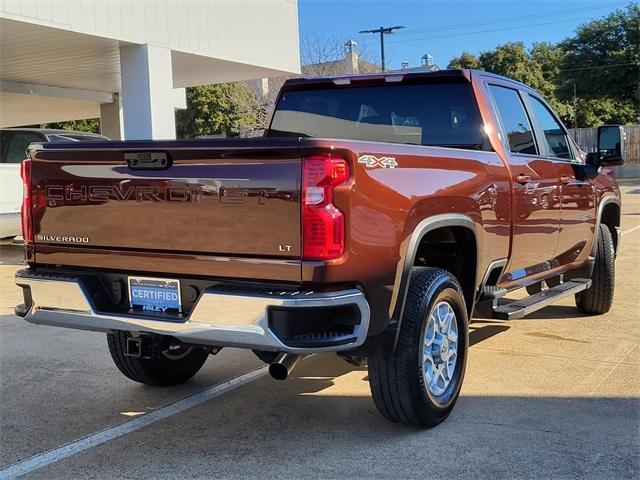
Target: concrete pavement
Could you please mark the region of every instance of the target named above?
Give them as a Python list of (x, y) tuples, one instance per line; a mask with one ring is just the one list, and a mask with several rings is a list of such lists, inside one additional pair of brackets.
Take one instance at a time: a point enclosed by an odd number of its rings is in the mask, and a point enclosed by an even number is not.
[[(603, 316), (581, 317), (570, 300), (551, 306), (523, 320), (509, 322), (476, 322), (471, 325), (471, 347), (461, 399), (449, 419), (434, 430), (423, 431), (389, 423), (377, 414), (369, 393), (366, 369), (355, 369), (330, 354), (305, 359), (290, 380), (279, 383), (265, 376), (189, 409), (35, 471), (23, 478), (439, 478), (497, 477), (516, 478), (637, 478), (640, 474), (640, 304), (639, 289), (640, 227), (640, 187), (624, 187), (622, 226), (625, 232), (617, 265), (616, 297), (611, 312)], [(12, 315), (10, 308), (19, 301), (19, 291), (11, 284), (15, 266), (1, 265), (0, 270), (0, 468), (62, 444), (141, 415), (262, 365), (250, 352), (227, 349), (211, 359), (191, 382), (169, 391), (130, 383), (111, 363), (104, 335), (30, 325)]]

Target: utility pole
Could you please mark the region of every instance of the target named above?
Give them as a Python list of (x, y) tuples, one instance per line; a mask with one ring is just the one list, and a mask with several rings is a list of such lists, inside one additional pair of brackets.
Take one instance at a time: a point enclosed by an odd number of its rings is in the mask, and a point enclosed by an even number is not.
[(384, 39), (384, 35), (393, 34), (395, 30), (406, 28), (404, 26), (382, 27), (382, 26), (377, 29), (365, 30), (359, 31), (360, 34), (369, 33), (378, 34), (380, 35), (381, 57), (381, 63), (382, 71), (385, 72), (385, 62)]

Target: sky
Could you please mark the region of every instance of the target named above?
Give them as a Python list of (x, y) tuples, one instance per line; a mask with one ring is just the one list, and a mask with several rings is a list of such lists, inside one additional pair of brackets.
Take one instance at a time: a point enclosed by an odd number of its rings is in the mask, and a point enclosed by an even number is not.
[(547, 41), (555, 43), (571, 35), (579, 25), (625, 7), (631, 1), (609, 0), (465, 0), (299, 0), (299, 22), (300, 36), (315, 39), (353, 39), (359, 44), (359, 48), (376, 63), (380, 62), (379, 34), (357, 34), (361, 30), (401, 25), (405, 28), (385, 37), (385, 52), (387, 68), (396, 69), (401, 67), (401, 62), (407, 60), (411, 67), (420, 65), (421, 57), (430, 52), (439, 68), (445, 68), (452, 57), (466, 51), (476, 54), (506, 42), (521, 41), (528, 47), (537, 42)]

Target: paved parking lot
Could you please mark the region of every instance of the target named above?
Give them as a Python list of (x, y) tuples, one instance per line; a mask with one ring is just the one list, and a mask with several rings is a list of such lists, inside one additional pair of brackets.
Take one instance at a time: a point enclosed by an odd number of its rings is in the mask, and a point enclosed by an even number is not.
[[(512, 478), (637, 478), (640, 474), (640, 270), (640, 187), (624, 187), (623, 242), (617, 265), (616, 297), (612, 311), (603, 316), (581, 317), (569, 300), (514, 322), (479, 322), (472, 324), (470, 356), (461, 398), (450, 419), (435, 429), (424, 431), (389, 423), (378, 415), (369, 394), (366, 369), (354, 369), (331, 354), (306, 359), (287, 382), (274, 382), (250, 352), (226, 349), (211, 359), (190, 383), (168, 390), (138, 385), (123, 377), (109, 359), (105, 335), (30, 325), (12, 314), (12, 306), (20, 302), (20, 291), (12, 284), (16, 265), (0, 264), (0, 480), (19, 473), (19, 462), (52, 449), (29, 464), (33, 470), (23, 478), (356, 478), (360, 477), (399, 478), (507, 477)], [(5, 263), (11, 263), (11, 247), (4, 246), (0, 249)], [(110, 429), (61, 449), (57, 447), (105, 429)], [(250, 371), (252, 377), (224, 383)]]

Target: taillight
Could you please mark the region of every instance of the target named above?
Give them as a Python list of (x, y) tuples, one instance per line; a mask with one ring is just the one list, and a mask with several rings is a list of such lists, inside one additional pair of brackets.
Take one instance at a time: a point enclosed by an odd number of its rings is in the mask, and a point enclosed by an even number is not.
[(349, 170), (348, 163), (343, 159), (327, 155), (304, 158), (303, 164), (302, 219), (302, 228), (303, 258), (307, 260), (326, 260), (338, 258), (344, 254), (345, 248), (345, 222), (344, 215), (333, 203), (333, 195), (335, 187), (349, 178)]
[(31, 191), (31, 159), (26, 159), (21, 164), (20, 173), (23, 185), (23, 198), (21, 208), (21, 215), (22, 235), (25, 243), (33, 243), (34, 239), (33, 233), (32, 216)]

